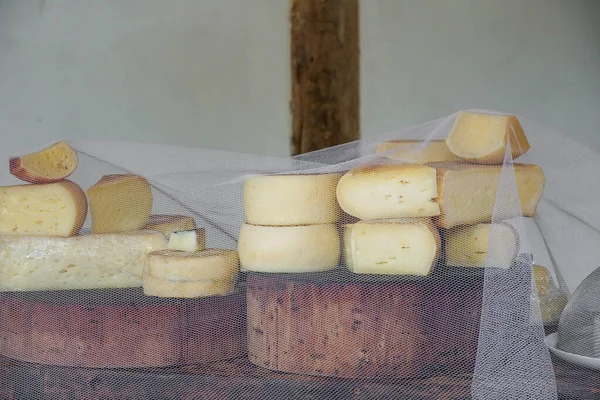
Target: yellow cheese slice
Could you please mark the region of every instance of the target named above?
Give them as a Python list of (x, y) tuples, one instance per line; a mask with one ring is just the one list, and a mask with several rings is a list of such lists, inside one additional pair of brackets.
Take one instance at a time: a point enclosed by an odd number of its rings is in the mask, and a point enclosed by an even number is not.
[(219, 280), (228, 280), (235, 279), (240, 269), (237, 251), (225, 249), (206, 249), (206, 250), (194, 252), (185, 252), (169, 250), (156, 251), (149, 254), (146, 264), (146, 268), (147, 274), (159, 279), (173, 281), (196, 281)]
[(10, 173), (21, 180), (32, 183), (48, 183), (57, 182), (65, 179), (71, 175), (76, 169), (78, 165), (78, 158), (77, 153), (66, 141), (60, 141), (42, 150), (22, 156), (10, 158), (9, 163)]
[[(461, 158), (450, 152), (444, 140), (432, 140), (428, 141), (418, 140), (394, 140), (378, 144), (376, 153), (390, 152), (386, 157), (391, 159), (400, 160), (409, 163), (414, 163), (423, 164), (436, 161), (460, 161)], [(396, 151), (391, 152), (391, 149)]]

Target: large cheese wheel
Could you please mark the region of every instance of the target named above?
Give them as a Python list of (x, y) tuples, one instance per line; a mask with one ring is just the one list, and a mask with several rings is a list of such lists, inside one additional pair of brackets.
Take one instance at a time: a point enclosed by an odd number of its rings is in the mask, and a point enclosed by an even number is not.
[(253, 271), (287, 273), (325, 271), (338, 267), (340, 258), (340, 237), (337, 227), (332, 224), (313, 225), (284, 227), (262, 226), (244, 224), (241, 228), (239, 236), (238, 249), (241, 265), (244, 270)]
[(185, 252), (169, 250), (161, 250), (150, 253), (147, 258), (146, 265), (146, 270), (148, 274), (159, 279), (173, 281), (195, 281), (230, 280), (235, 279), (239, 271), (239, 258), (237, 252), (233, 250), (221, 249), (206, 249), (206, 250), (195, 252)]
[(331, 174), (311, 175), (284, 175), (252, 177), (244, 182), (244, 206), (247, 223), (255, 225), (268, 225), (285, 226), (332, 223), (339, 221), (340, 211), (336, 199), (335, 190), (341, 174), (335, 173)]

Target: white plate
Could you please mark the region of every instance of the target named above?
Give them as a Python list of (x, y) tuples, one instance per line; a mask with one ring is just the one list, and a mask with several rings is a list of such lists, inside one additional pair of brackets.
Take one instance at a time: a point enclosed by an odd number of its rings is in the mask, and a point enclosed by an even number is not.
[(588, 368), (596, 370), (600, 370), (600, 358), (595, 358), (569, 353), (558, 349), (557, 346), (558, 337), (558, 333), (554, 333), (549, 335), (545, 337), (545, 343), (551, 352), (561, 359), (579, 366)]

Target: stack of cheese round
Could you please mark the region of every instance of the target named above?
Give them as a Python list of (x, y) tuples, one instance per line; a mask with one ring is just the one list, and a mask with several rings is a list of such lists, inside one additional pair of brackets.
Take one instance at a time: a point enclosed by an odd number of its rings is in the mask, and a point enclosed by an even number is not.
[(339, 232), (336, 224), (340, 218), (340, 210), (336, 200), (335, 190), (341, 175), (336, 173), (315, 175), (276, 175), (252, 177), (244, 182), (244, 199), (245, 221), (240, 230), (238, 248), (241, 266), (244, 270), (260, 272), (287, 273), (318, 272), (336, 268), (340, 258), (340, 243)]

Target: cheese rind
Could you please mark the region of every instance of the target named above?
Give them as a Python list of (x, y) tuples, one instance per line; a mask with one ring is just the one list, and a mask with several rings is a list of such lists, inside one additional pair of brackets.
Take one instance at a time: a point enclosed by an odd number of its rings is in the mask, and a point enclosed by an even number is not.
[(239, 233), (238, 250), (242, 269), (249, 271), (287, 273), (319, 272), (333, 269), (338, 266), (340, 258), (340, 239), (338, 229), (334, 224), (330, 224), (284, 227), (260, 226), (247, 224), (243, 224)]
[[(405, 161), (403, 162), (423, 164), (436, 161), (460, 161), (461, 158), (450, 152), (444, 140), (432, 140), (428, 141), (418, 140), (394, 140), (385, 142), (379, 144), (375, 153), (391, 152), (386, 157), (391, 159)], [(390, 150), (396, 150), (393, 152)]]
[(10, 173), (19, 179), (27, 182), (39, 184), (57, 182), (65, 179), (71, 175), (76, 169), (78, 165), (78, 157), (76, 152), (66, 141), (61, 141), (37, 152), (17, 157), (10, 158), (9, 163)]
[(80, 231), (87, 216), (87, 201), (84, 191), (76, 184), (68, 180), (64, 180), (59, 182), (46, 184), (30, 184), (0, 187), (0, 234), (23, 234), (48, 235), (65, 237), (77, 235)]
[(161, 232), (166, 235), (168, 235), (173, 232), (195, 230), (196, 226), (194, 218), (189, 216), (179, 215), (155, 214), (151, 214), (143, 229), (148, 230), (155, 230)]
[(342, 209), (347, 213), (364, 220), (392, 218), (421, 217), (429, 217), (439, 215), (440, 209), (436, 201), (438, 194), (436, 183), (436, 170), (426, 165), (414, 164), (384, 163), (382, 164), (368, 164), (357, 167), (347, 172), (340, 180), (337, 187), (337, 198)]
[(235, 280), (240, 269), (237, 251), (225, 249), (206, 249), (206, 250), (194, 252), (184, 252), (169, 250), (156, 251), (149, 254), (146, 263), (146, 274), (162, 280), (177, 281)]
[(147, 274), (143, 274), (143, 290), (145, 295), (149, 296), (169, 298), (194, 298), (216, 296), (223, 296), (233, 293), (235, 286), (235, 280), (223, 281), (169, 281), (156, 278)]
[(153, 200), (151, 187), (146, 179), (140, 176), (129, 174), (122, 175), (105, 175), (94, 185), (88, 188), (87, 192), (92, 222), (92, 233), (99, 234), (133, 231), (142, 229), (148, 222), (152, 207)]
[(445, 141), (450, 151), (459, 157), (472, 163), (489, 164), (502, 164), (509, 144), (512, 158), (514, 160), (529, 150), (530, 146), (519, 120), (513, 115), (497, 115), (483, 114), (463, 111), (459, 113), (455, 122)]
[(255, 225), (282, 226), (334, 223), (338, 221), (340, 216), (340, 210), (336, 200), (336, 186), (342, 174), (334, 173), (332, 174), (308, 175), (286, 175), (258, 176), (247, 179), (244, 184), (244, 208), (247, 223)]
[(429, 218), (422, 218), (396, 222), (362, 222), (343, 226), (344, 258), (345, 267), (354, 273), (365, 274), (411, 275), (428, 276), (438, 259), (441, 245), (439, 232)]
[(172, 232), (170, 235), (167, 249), (188, 252), (194, 252), (201, 251), (206, 249), (206, 236), (204, 228), (186, 231)]
[(0, 235), (0, 291), (23, 291), (77, 289), (135, 287), (141, 287), (141, 278), (147, 255), (153, 251), (167, 248), (166, 236), (158, 232), (133, 232), (119, 234), (87, 235), (64, 238), (45, 236), (17, 235)]
[[(447, 229), (460, 225), (469, 225), (492, 222), (495, 207), (497, 200), (501, 206), (496, 211), (495, 220), (503, 220), (521, 216), (530, 217), (535, 216), (537, 205), (543, 193), (545, 182), (545, 175), (537, 165), (523, 164), (513, 164), (515, 177), (517, 189), (513, 190), (502, 177), (503, 165), (480, 165), (463, 162), (458, 163), (446, 162), (437, 162), (426, 164), (437, 169), (438, 203), (442, 213), (433, 220), (439, 227)], [(502, 199), (497, 199), (501, 183), (505, 186), (501, 187)], [(505, 174), (513, 174), (508, 169)]]

